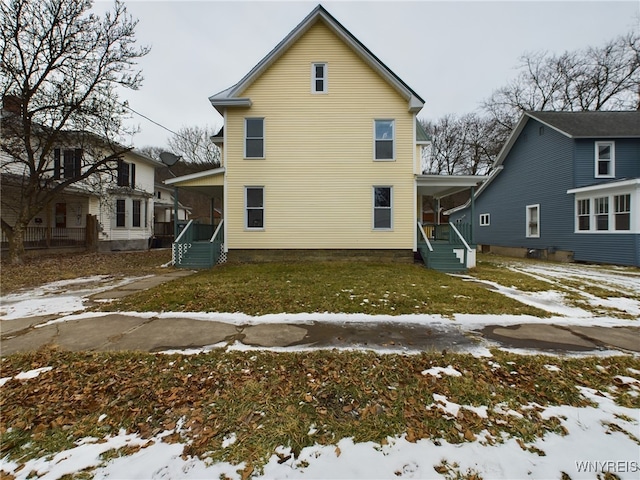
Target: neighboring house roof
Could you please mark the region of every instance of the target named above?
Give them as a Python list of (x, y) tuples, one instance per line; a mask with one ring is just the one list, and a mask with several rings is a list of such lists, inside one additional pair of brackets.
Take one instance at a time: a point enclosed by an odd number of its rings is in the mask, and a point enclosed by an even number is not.
[(242, 96), (243, 92), (272, 64), (286, 52), (308, 29), (320, 20), (330, 29), (364, 61), (375, 71), (379, 74), (409, 102), (409, 111), (418, 112), (424, 105), (425, 101), (381, 61), (341, 24), (319, 4), (300, 24), (296, 27), (244, 77), (235, 85), (208, 98), (215, 109), (233, 106), (251, 106), (251, 99)]
[(128, 152), (128, 154), (134, 156), (138, 160), (140, 160), (154, 167), (154, 168), (165, 167), (163, 163), (150, 157), (135, 149)]
[(608, 138), (612, 137), (621, 138), (640, 138), (640, 111), (596, 111), (574, 112), (545, 112), (526, 112), (527, 115), (571, 138)]
[(416, 119), (416, 143), (419, 144), (427, 144), (431, 143), (432, 139), (431, 137), (424, 128), (420, 122)]
[[(486, 189), (503, 169), (503, 163), (524, 128), (531, 118), (555, 130), (569, 138), (575, 139), (594, 138), (640, 138), (640, 111), (589, 111), (573, 112), (529, 111), (523, 113), (509, 136), (498, 157), (492, 167), (489, 177), (479, 188), (476, 193), (476, 198)], [(450, 214), (468, 207), (470, 203), (469, 201), (464, 204), (444, 212)]]
[(182, 176), (164, 180), (164, 184), (169, 185), (173, 185), (180, 186), (181, 183), (186, 183), (192, 180), (195, 180), (213, 176), (222, 175), (225, 171), (225, 167), (216, 168)]

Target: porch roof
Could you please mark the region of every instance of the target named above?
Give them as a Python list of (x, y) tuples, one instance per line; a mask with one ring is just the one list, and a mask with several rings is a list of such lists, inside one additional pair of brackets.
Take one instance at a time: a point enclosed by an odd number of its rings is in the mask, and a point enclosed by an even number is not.
[(487, 179), (488, 175), (417, 175), (415, 179), (418, 192), (419, 195), (432, 196), (436, 198), (442, 198), (477, 186)]
[(214, 186), (222, 185), (223, 178), (225, 171), (225, 167), (221, 167), (213, 169), (207, 170), (165, 180), (164, 183), (167, 185), (172, 185), (176, 187), (199, 186), (207, 185)]

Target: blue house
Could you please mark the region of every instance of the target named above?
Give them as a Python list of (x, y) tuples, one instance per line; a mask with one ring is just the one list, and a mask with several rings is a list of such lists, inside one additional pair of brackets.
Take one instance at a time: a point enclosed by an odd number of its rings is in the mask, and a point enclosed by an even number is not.
[(522, 115), (493, 166), (491, 175), (478, 189), (473, 206), (469, 203), (448, 212), (452, 221), (472, 221), (476, 244), (483, 246), (481, 251), (542, 258), (625, 265), (640, 266), (640, 111), (599, 112), (527, 112)]

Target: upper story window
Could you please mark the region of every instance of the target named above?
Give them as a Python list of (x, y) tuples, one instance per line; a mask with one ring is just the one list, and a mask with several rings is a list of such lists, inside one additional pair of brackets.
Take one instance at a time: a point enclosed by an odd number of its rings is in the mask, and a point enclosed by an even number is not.
[(83, 149), (68, 149), (64, 150), (58, 149), (54, 149), (54, 178), (59, 179), (63, 178), (65, 179), (79, 177), (81, 174), (81, 165), (83, 153)]
[(595, 142), (595, 178), (610, 178), (615, 177), (615, 146), (614, 142)]
[(245, 118), (245, 147), (244, 158), (264, 158), (264, 118)]
[(312, 63), (311, 82), (311, 89), (312, 93), (327, 93), (328, 89), (327, 80), (327, 63)]
[(486, 214), (480, 214), (479, 219), (479, 225), (482, 226), (490, 226), (490, 214), (488, 213), (484, 213)]
[(381, 119), (379, 120), (375, 120), (374, 133), (375, 140), (374, 153), (374, 160), (394, 160), (395, 156), (395, 121), (388, 119)]
[(118, 160), (117, 173), (117, 186), (128, 187), (135, 189), (136, 175), (136, 164), (126, 162), (122, 160)]

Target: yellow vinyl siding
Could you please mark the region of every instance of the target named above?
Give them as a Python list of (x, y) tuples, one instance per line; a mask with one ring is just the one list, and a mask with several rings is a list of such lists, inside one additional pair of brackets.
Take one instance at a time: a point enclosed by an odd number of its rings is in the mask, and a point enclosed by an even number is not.
[[(251, 108), (228, 109), (226, 117), (227, 201), (227, 240), (229, 248), (412, 248), (415, 206), (413, 196), (413, 166), (415, 147), (413, 136), (414, 117), (408, 110), (408, 102), (327, 28), (320, 21), (240, 95), (252, 100)], [(373, 186), (393, 186), (393, 231), (372, 231)], [(244, 117), (265, 117), (265, 159), (243, 159)], [(265, 231), (245, 231), (244, 186), (264, 186)], [(374, 161), (374, 119), (395, 119), (395, 161)], [(328, 66), (328, 93), (315, 95), (311, 90), (311, 64), (315, 62), (326, 62)]]

